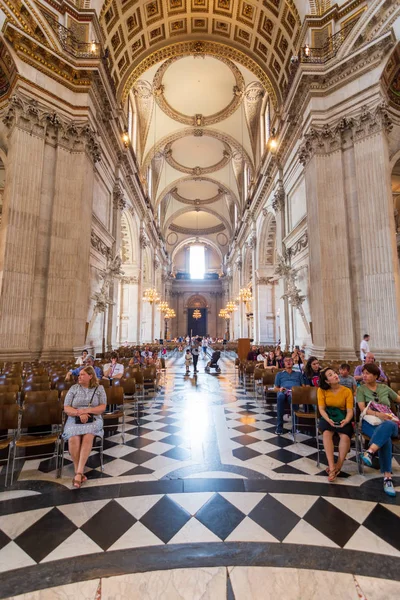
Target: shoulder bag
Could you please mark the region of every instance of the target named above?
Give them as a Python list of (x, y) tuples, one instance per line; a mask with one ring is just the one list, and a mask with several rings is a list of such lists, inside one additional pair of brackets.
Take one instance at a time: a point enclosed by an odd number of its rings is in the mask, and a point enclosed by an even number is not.
[[(88, 408), (91, 406), (93, 399), (98, 388), (98, 386), (96, 386), (89, 403)], [(85, 424), (89, 423), (93, 423), (94, 419), (94, 416), (92, 415), (88, 415), (88, 419), (86, 423)], [(80, 416), (75, 416), (75, 424), (83, 424), (80, 419)]]

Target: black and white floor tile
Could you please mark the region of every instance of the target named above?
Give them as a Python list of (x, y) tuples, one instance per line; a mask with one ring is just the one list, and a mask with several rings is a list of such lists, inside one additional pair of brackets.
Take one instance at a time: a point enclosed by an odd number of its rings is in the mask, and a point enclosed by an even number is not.
[[(267, 576), (271, 589), (293, 569), (300, 589), (305, 568), (321, 573), (338, 570), (343, 578), (360, 578), (350, 586), (351, 594), (373, 590), (364, 598), (380, 600), (377, 591), (385, 589), (385, 600), (398, 591), (400, 583), (400, 495), (392, 500), (383, 494), (379, 472), (367, 469), (365, 475), (359, 475), (353, 451), (350, 455), (341, 478), (334, 484), (327, 483), (324, 452), (317, 467), (315, 438), (301, 433), (294, 443), (287, 424), (284, 436), (275, 436), (276, 416), (273, 406), (263, 406), (249, 384), (246, 389), (237, 381), (231, 359), (222, 358), (222, 375), (185, 376), (181, 359), (170, 361), (169, 370), (162, 392), (146, 397), (137, 422), (134, 406), (127, 413), (124, 444), (119, 430), (105, 439), (103, 473), (97, 452), (92, 452), (87, 469), (88, 482), (79, 490), (71, 489), (72, 468), (67, 453), (63, 478), (56, 479), (55, 465), (50, 461), (26, 460), (13, 487), (0, 491), (0, 597), (36, 598), (35, 592), (45, 587), (52, 598), (58, 595), (51, 587), (80, 585), (85, 598), (110, 598), (110, 581), (114, 581), (124, 599), (129, 581), (141, 581), (150, 598), (157, 597), (152, 586), (165, 585), (170, 590), (164, 598), (179, 598), (168, 574), (158, 575), (167, 568), (179, 579), (186, 568), (194, 582), (182, 598), (258, 598), (255, 582)], [(393, 580), (381, 587), (373, 584), (374, 578)], [(338, 594), (327, 598), (347, 598)], [(308, 599), (307, 595), (288, 596)]]

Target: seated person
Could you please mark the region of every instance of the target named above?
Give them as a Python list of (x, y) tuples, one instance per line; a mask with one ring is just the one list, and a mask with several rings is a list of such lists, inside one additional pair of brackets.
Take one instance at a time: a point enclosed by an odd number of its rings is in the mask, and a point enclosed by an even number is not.
[(356, 393), (357, 383), (355, 379), (350, 374), (350, 365), (346, 363), (342, 363), (339, 369), (339, 375), (340, 385), (348, 388), (353, 392), (353, 396)]
[(110, 381), (114, 379), (121, 379), (124, 374), (124, 366), (120, 363), (118, 363), (118, 355), (116, 352), (112, 352), (110, 358), (111, 358), (111, 362), (103, 366), (103, 378), (108, 378)]
[(377, 382), (380, 375), (380, 369), (376, 364), (370, 363), (363, 366), (363, 384), (357, 388), (357, 401), (362, 416), (361, 427), (362, 433), (370, 438), (368, 450), (361, 455), (362, 462), (371, 468), (374, 455), (378, 452), (381, 473), (383, 474), (383, 488), (385, 493), (392, 497), (397, 496), (392, 479), (392, 438), (399, 437), (399, 419), (390, 411), (391, 401), (400, 403), (400, 396), (388, 386)]
[(256, 346), (252, 346), (252, 347), (247, 356), (247, 360), (250, 361), (257, 361), (258, 352)]
[[(319, 428), (323, 433), (323, 441), (325, 453), (328, 461), (328, 481), (333, 482), (340, 472), (344, 461), (349, 451), (353, 431), (352, 422), (354, 414), (354, 404), (352, 391), (348, 388), (340, 384), (339, 376), (332, 368), (327, 367), (321, 370), (319, 386), (317, 393), (319, 411), (321, 415), (319, 423)], [(336, 432), (339, 436), (339, 456), (335, 466), (333, 437)]]
[(78, 366), (83, 366), (88, 355), (88, 350), (84, 349), (86, 350), (83, 350), (81, 356), (79, 356), (76, 360), (75, 364)]
[(293, 365), (293, 370), (298, 372), (303, 373), (303, 365), (299, 354), (297, 353), (292, 355)]
[(219, 350), (213, 351), (211, 359), (207, 364), (207, 368), (217, 366), (218, 360), (219, 362), (220, 356), (221, 354)]
[(319, 379), (321, 367), (317, 358), (311, 355), (307, 361), (304, 370), (305, 381), (306, 385), (314, 387), (319, 387)]
[(68, 372), (65, 378), (65, 381), (69, 381), (71, 378), (71, 376), (78, 376), (80, 372), (82, 369), (90, 366), (93, 367), (97, 378), (100, 379), (102, 378), (102, 371), (100, 367), (94, 365), (94, 358), (92, 355), (88, 355), (83, 366), (72, 369)]
[[(363, 383), (363, 369), (365, 364), (375, 364), (375, 358), (373, 352), (368, 352), (365, 359), (365, 363), (356, 367), (354, 374), (354, 379), (359, 383)], [(377, 381), (381, 383), (387, 383), (387, 378), (385, 374), (382, 369), (378, 366), (380, 373)]]
[(145, 346), (145, 349), (141, 352), (141, 356), (144, 358), (152, 357), (152, 353), (149, 349), (149, 346)]
[(129, 367), (137, 366), (141, 366), (143, 362), (143, 360), (138, 350), (137, 349), (134, 353), (133, 357), (130, 360), (128, 364)]
[(264, 362), (264, 361), (266, 358), (266, 353), (260, 349), (260, 351), (258, 355), (257, 356), (257, 362)]
[(276, 368), (276, 362), (275, 353), (273, 350), (268, 352), (268, 353), (264, 359), (264, 369), (268, 369), (272, 370)]
[(104, 387), (100, 385), (92, 366), (84, 366), (80, 370), (77, 384), (73, 385), (67, 392), (64, 403), (64, 411), (67, 416), (62, 436), (64, 440), (68, 440), (69, 451), (74, 464), (75, 475), (72, 483), (74, 488), (80, 488), (87, 478), (84, 474), (84, 468), (93, 446), (93, 441), (96, 436), (103, 437), (104, 433), (102, 415), (106, 408), (107, 401)]
[(279, 368), (284, 368), (284, 357), (280, 349), (280, 347), (278, 347), (278, 348), (275, 352), (275, 359), (276, 367)]
[[(291, 389), (295, 386), (304, 386), (304, 379), (302, 374), (293, 370), (293, 359), (290, 357), (285, 357), (284, 362), (284, 366), (285, 370), (277, 373), (274, 385), (274, 391), (278, 392), (277, 395), (277, 422), (276, 435), (283, 435), (283, 420), (285, 403), (286, 399), (291, 404)], [(298, 409), (298, 405), (293, 405), (294, 410)]]

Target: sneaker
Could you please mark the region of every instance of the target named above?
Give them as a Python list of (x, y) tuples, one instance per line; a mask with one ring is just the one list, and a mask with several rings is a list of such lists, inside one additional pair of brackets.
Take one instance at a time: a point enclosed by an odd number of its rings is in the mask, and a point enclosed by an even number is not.
[(394, 497), (396, 496), (396, 492), (394, 488), (392, 479), (390, 478), (386, 478), (384, 479), (383, 488), (385, 493), (389, 496)]
[(283, 432), (283, 428), (278, 426), (275, 431), (275, 434), (278, 435), (283, 435), (284, 431)]
[(367, 451), (361, 455), (361, 459), (366, 466), (371, 467), (372, 467), (372, 459), (373, 457), (371, 453)]
[(291, 415), (287, 414), (284, 414), (283, 419), (284, 422), (288, 422), (291, 421)]

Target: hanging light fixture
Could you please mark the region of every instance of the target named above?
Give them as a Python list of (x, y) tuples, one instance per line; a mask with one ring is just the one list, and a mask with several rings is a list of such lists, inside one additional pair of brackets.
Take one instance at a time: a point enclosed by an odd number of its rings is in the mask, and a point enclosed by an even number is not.
[(166, 313), (169, 309), (169, 307), (168, 302), (164, 301), (163, 301), (159, 303), (157, 307), (157, 310), (163, 313)]
[(239, 297), (240, 301), (245, 302), (245, 303), (250, 302), (253, 300), (251, 288), (242, 288), (241, 290), (240, 288)]
[(201, 311), (199, 309), (195, 309), (192, 315), (195, 320), (196, 320), (200, 319), (202, 315), (201, 316)]
[(230, 314), (239, 309), (234, 301), (229, 301), (226, 306), (226, 309)]
[(145, 302), (149, 302), (150, 304), (157, 303), (159, 302), (160, 298), (159, 298), (157, 290), (154, 288), (149, 288), (144, 291), (143, 301)]

